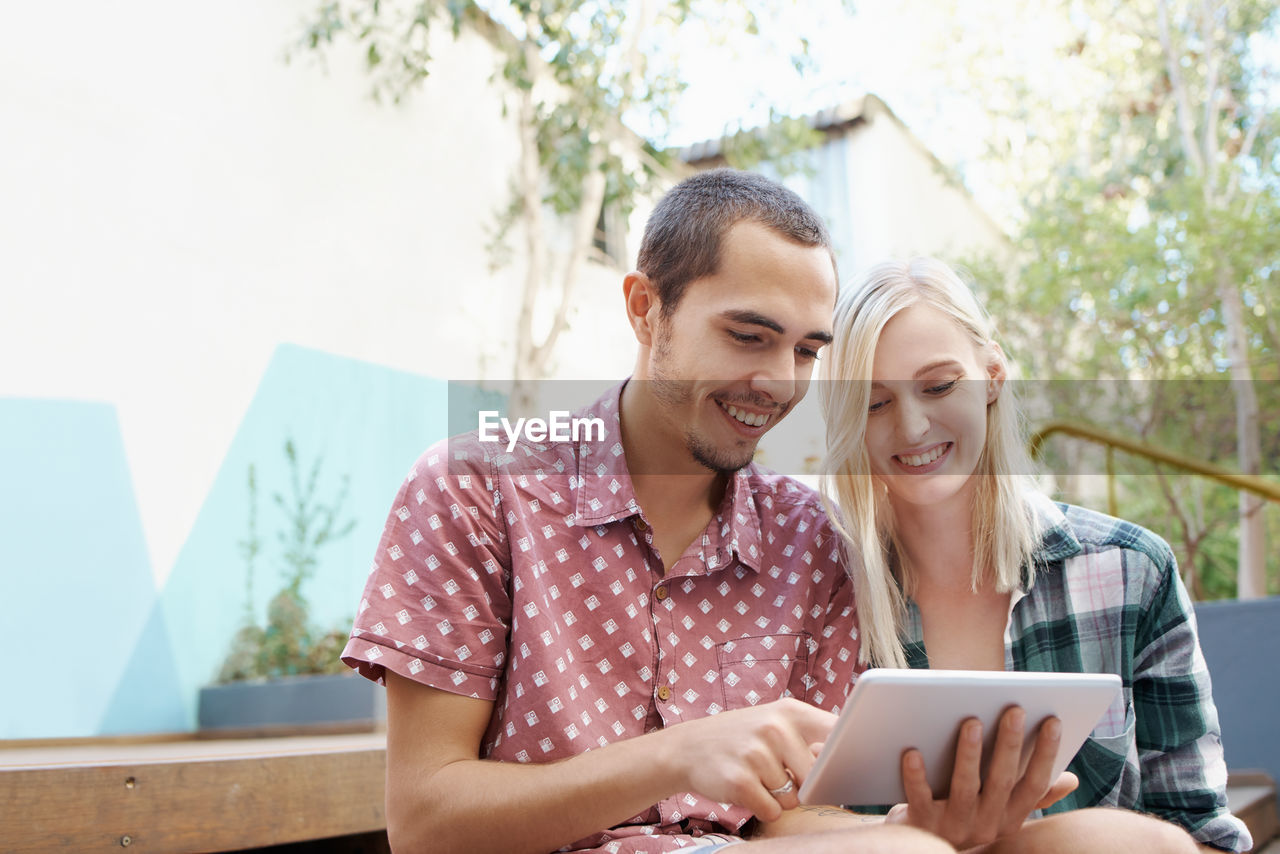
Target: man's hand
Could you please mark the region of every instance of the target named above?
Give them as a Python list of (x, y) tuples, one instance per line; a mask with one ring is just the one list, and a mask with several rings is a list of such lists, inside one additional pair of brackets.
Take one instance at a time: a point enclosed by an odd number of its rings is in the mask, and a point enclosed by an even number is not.
[(784, 810), (798, 806), (798, 791), (816, 759), (810, 745), (825, 741), (836, 721), (837, 716), (797, 700), (788, 698), (750, 708), (730, 711), (682, 723), (667, 730), (667, 759), (679, 768), (688, 790), (719, 802), (731, 803), (747, 808), (763, 821), (776, 821)]
[(895, 806), (886, 819), (889, 823), (905, 823), (935, 833), (960, 849), (986, 843), (1017, 831), (1033, 810), (1051, 805), (1074, 790), (1079, 783), (1073, 774), (1064, 773), (1056, 780), (1049, 779), (1061, 736), (1061, 724), (1057, 718), (1047, 718), (1038, 728), (1035, 746), (1025, 772), (1019, 779), (1018, 772), (1022, 750), (1025, 713), (1016, 706), (1002, 715), (986, 780), (981, 780), (982, 724), (973, 718), (962, 723), (948, 799), (935, 799), (927, 782), (924, 763), (920, 751), (910, 750), (903, 754), (902, 775), (908, 803)]
[[(622, 822), (675, 793), (693, 791), (708, 798), (745, 807), (766, 820), (779, 818), (783, 807), (796, 807), (798, 788), (816, 760), (810, 745), (824, 741), (837, 720), (834, 715), (796, 700), (786, 699), (690, 721), (548, 763), (499, 762), (480, 758), (481, 742), (492, 715), (493, 703), (432, 688), (388, 671), (387, 790), (388, 833), (396, 850), (492, 852), (545, 852)], [(492, 791), (504, 792), (501, 820), (493, 818)], [(789, 786), (791, 790), (776, 796), (769, 791)]]

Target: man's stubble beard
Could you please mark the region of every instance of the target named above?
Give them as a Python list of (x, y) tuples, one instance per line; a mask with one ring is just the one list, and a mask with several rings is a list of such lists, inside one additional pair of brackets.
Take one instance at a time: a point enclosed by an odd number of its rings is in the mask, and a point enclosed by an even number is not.
[[(670, 354), (668, 336), (664, 330), (659, 330), (655, 336), (654, 352), (656, 357), (649, 382), (654, 396), (661, 404), (677, 409), (691, 404), (694, 398), (691, 381), (675, 380), (664, 375), (661, 364)], [(731, 475), (750, 464), (754, 456), (755, 446), (746, 451), (743, 460), (732, 457), (731, 452), (718, 448), (698, 434), (691, 425), (685, 425), (684, 438), (686, 449), (696, 463), (717, 474)]]

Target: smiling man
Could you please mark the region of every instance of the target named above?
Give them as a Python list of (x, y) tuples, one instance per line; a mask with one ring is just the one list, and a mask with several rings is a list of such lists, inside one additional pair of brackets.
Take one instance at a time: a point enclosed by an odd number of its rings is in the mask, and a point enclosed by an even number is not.
[(792, 192), (759, 176), (722, 169), (687, 179), (660, 201), (647, 227), (636, 271), (624, 278), (624, 305), (639, 346), (633, 378), (583, 410), (580, 417), (606, 423), (604, 440), (486, 443), (477, 435), (458, 437), (425, 452), (394, 502), (344, 660), (388, 687), (388, 833), (397, 852), (660, 852), (744, 845), (759, 851), (949, 851), (949, 846), (919, 830), (878, 824), (758, 841), (743, 840), (755, 826), (796, 814), (796, 792), (852, 681), (858, 647), (850, 584), (816, 494), (788, 478), (767, 474), (751, 462), (759, 438), (789, 413), (806, 392), (818, 353), (829, 340), (838, 278), (827, 232), (818, 216)]
[(748, 465), (759, 439), (804, 396), (819, 350), (830, 341), (831, 311), (836, 289), (834, 263), (827, 246), (802, 243), (803, 235), (781, 234), (761, 222), (743, 220), (725, 228), (719, 241), (720, 264), (713, 272), (696, 276), (697, 286), (687, 290), (670, 286), (671, 277), (654, 249), (641, 256), (641, 270), (652, 264), (654, 272), (634, 272), (625, 279), (626, 307), (641, 346), (634, 377), (647, 392), (624, 395), (624, 416), (661, 433), (664, 445), (653, 453), (671, 464), (671, 473), (732, 473)]

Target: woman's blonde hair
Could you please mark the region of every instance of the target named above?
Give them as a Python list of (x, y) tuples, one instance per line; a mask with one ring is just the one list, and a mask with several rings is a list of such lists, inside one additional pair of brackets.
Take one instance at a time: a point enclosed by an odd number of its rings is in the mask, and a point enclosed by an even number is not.
[[(906, 607), (904, 598), (912, 594), (911, 568), (904, 566), (886, 491), (873, 479), (865, 441), (875, 349), (886, 323), (900, 312), (916, 304), (930, 305), (956, 322), (978, 348), (1003, 359), (995, 346), (993, 324), (970, 289), (948, 265), (931, 258), (913, 258), (906, 262), (886, 262), (869, 270), (855, 287), (842, 289), (834, 313), (834, 339), (826, 354), (820, 397), (827, 429), (827, 455), (822, 466), (821, 493), (834, 527), (839, 531), (854, 584), (861, 632), (859, 662), (873, 666), (907, 667), (901, 636)], [(986, 443), (974, 473), (978, 476), (972, 517), (973, 553), (972, 587), (989, 580), (1000, 593), (1014, 590), (1023, 584), (1023, 566), (1028, 567), (1027, 586), (1032, 582), (1030, 557), (1040, 533), (1024, 493), (1033, 486), (1020, 413), (1011, 384), (1006, 383), (988, 409)]]

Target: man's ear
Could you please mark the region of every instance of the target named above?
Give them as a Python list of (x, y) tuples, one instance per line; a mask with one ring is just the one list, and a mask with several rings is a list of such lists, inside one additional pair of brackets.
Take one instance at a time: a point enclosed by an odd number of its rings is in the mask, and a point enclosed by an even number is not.
[(987, 371), (988, 372), (987, 401), (988, 405), (995, 403), (999, 396), (1008, 375), (1007, 361), (1001, 347), (995, 341), (989, 344)]
[(655, 324), (658, 318), (661, 304), (652, 280), (641, 272), (632, 272), (625, 277), (623, 283), (624, 298), (628, 319), (639, 343), (644, 346), (652, 347), (655, 339)]

